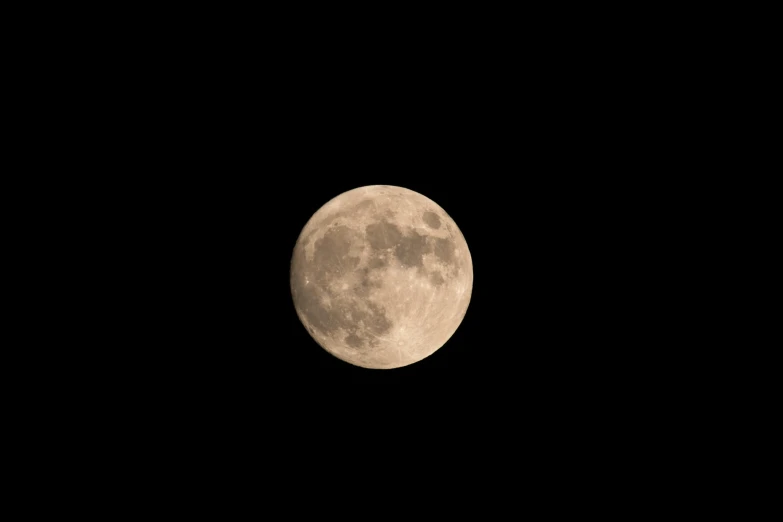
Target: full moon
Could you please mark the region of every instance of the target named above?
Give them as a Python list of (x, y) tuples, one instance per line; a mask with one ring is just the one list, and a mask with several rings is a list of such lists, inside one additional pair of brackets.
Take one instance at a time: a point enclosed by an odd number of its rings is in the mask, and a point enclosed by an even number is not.
[(314, 340), (329, 353), (346, 362), (363, 368), (390, 369), (410, 365), (431, 355), (448, 341), (460, 325), (466, 313), (472, 293), (473, 273), (472, 260), (466, 241), (456, 224), (440, 206), (423, 195), (402, 187), (374, 185), (350, 190), (330, 200), (317, 211), (304, 226), (294, 248), (290, 273), (290, 283), (294, 305), (299, 318)]

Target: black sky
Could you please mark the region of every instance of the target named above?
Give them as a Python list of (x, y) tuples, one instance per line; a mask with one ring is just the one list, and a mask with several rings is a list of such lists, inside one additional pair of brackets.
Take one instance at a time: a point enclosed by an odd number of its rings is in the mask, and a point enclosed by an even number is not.
[[(258, 409), (327, 417), (339, 411), (354, 420), (389, 412), (403, 420), (441, 415), (484, 415), (499, 408), (504, 417), (554, 404), (565, 408), (584, 400), (621, 400), (621, 387), (633, 381), (640, 367), (621, 363), (647, 342), (646, 332), (632, 329), (637, 320), (632, 302), (646, 275), (633, 272), (638, 253), (630, 243), (634, 229), (617, 210), (632, 204), (635, 195), (623, 192), (624, 182), (593, 166), (574, 143), (555, 136), (545, 145), (534, 120), (527, 131), (504, 127), (491, 128), (490, 121), (471, 119), (453, 127), (445, 124), (426, 132), (404, 119), (362, 128), (338, 120), (322, 121), (320, 130), (268, 138), (262, 132), (237, 145), (228, 138), (169, 189), (164, 202), (176, 201), (160, 246), (174, 260), (162, 280), (172, 285), (172, 301), (164, 321), (171, 336), (163, 341), (160, 359), (176, 386), (183, 386), (223, 411)], [(370, 184), (399, 185), (421, 193), (437, 202), (453, 217), (466, 238), (474, 262), (474, 284), (469, 310), (453, 338), (433, 356), (408, 367), (392, 370), (365, 370), (340, 361), (318, 347), (299, 322), (289, 292), (289, 266), (294, 245), (304, 224), (321, 205), (344, 191)]]
[[(260, 513), (301, 508), (341, 515), (353, 505), (369, 501), (363, 519), (427, 496), (439, 510), (478, 501), (482, 520), (496, 504), (517, 515), (540, 497), (547, 513), (564, 505), (583, 513), (591, 507), (571, 494), (573, 488), (612, 505), (629, 490), (650, 491), (652, 506), (671, 493), (689, 495), (694, 475), (680, 472), (680, 454), (705, 445), (686, 432), (713, 392), (693, 378), (706, 373), (701, 352), (687, 356), (689, 347), (705, 343), (696, 327), (687, 337), (678, 332), (700, 312), (698, 281), (708, 263), (688, 254), (711, 225), (712, 215), (697, 210), (712, 180), (693, 144), (701, 137), (699, 104), (710, 121), (720, 121), (722, 101), (705, 102), (718, 79), (703, 86), (688, 79), (709, 54), (713, 39), (696, 37), (696, 50), (683, 54), (666, 22), (639, 29), (653, 15), (554, 5), (552, 15), (493, 11), (483, 18), (447, 5), (429, 17), (412, 11), (381, 33), (387, 14), (359, 16), (356, 8), (291, 5), (292, 14), (226, 12), (190, 6), (120, 14), (82, 17), (90, 32), (57, 20), (68, 35), (45, 44), (41, 55), (54, 63), (28, 60), (45, 78), (31, 81), (39, 100), (9, 99), (36, 131), (53, 137), (60, 147), (36, 143), (29, 160), (52, 159), (55, 167), (28, 165), (20, 172), (66, 208), (50, 220), (60, 243), (52, 243), (43, 264), (67, 290), (31, 296), (66, 317), (64, 327), (40, 320), (34, 329), (57, 334), (48, 357), (38, 346), (27, 351), (57, 376), (43, 403), (59, 417), (28, 407), (29, 416), (46, 419), (41, 454), (61, 440), (61, 453), (73, 457), (73, 467), (25, 465), (49, 481), (49, 468), (59, 468), (64, 482), (103, 497), (74, 478), (86, 471), (106, 487), (128, 492), (119, 509), (182, 490), (174, 505), (197, 507), (221, 487), (229, 491), (220, 513), (246, 496)], [(347, 190), (374, 184), (398, 185), (418, 192), (438, 203), (458, 223), (472, 254), (474, 277), (471, 301), (463, 322), (445, 346), (419, 363), (393, 370), (368, 370), (344, 363), (320, 348), (297, 319), (289, 287), (290, 258), (301, 228), (324, 203)], [(99, 462), (96, 473), (84, 466), (83, 453)], [(331, 23), (316, 8), (341, 16), (341, 24)], [(34, 379), (11, 391), (39, 390)], [(640, 486), (635, 476), (652, 477), (653, 487)], [(39, 37), (13, 40), (21, 50)], [(697, 215), (686, 227), (678, 212)], [(312, 494), (333, 489), (324, 503)], [(125, 476), (127, 488), (108, 478)], [(696, 171), (706, 180), (685, 181)]]
[[(493, 436), (505, 436), (518, 423), (554, 423), (564, 427), (619, 418), (649, 396), (644, 386), (655, 363), (652, 347), (659, 340), (648, 310), (657, 276), (648, 263), (657, 256), (649, 226), (660, 214), (646, 212), (662, 174), (649, 141), (638, 132), (638, 122), (648, 118), (650, 106), (635, 99), (632, 88), (618, 94), (611, 84), (585, 78), (609, 78), (610, 71), (570, 68), (558, 71), (533, 55), (517, 64), (480, 57), (438, 62), (438, 67), (339, 63), (312, 54), (302, 62), (262, 60), (249, 69), (240, 57), (209, 58), (160, 70), (162, 80), (130, 100), (124, 109), (133, 139), (122, 143), (113, 158), (128, 172), (128, 193), (138, 197), (128, 223), (142, 249), (130, 254), (137, 268), (127, 277), (132, 291), (145, 299), (132, 318), (130, 367), (143, 384), (141, 393), (161, 416), (228, 424), (235, 432), (286, 438), (284, 426), (306, 426), (326, 433), (347, 430), (362, 440), (380, 423), (427, 441), (446, 425), (470, 431), (488, 425)], [(474, 263), (474, 285), (468, 313), (451, 340), (431, 357), (408, 367), (384, 371), (356, 368), (329, 355), (312, 340), (297, 318), (289, 290), (289, 263), (299, 232), (314, 212), (330, 199), (352, 188), (374, 184), (398, 185), (426, 195), (450, 214), (465, 235)]]

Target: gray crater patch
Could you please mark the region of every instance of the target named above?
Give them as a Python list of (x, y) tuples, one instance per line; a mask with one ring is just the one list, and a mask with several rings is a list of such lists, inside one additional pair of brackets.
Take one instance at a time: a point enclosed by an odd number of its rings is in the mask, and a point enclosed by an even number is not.
[(366, 211), (375, 206), (371, 199), (365, 199), (356, 204), (353, 209), (353, 213)]
[(334, 314), (323, 305), (321, 301), (321, 294), (314, 285), (301, 285), (297, 297), (301, 314), (305, 317), (311, 326), (323, 334), (328, 334), (335, 330), (339, 325), (335, 320)]
[(359, 265), (359, 257), (349, 255), (351, 251), (352, 244), (356, 244), (360, 239), (356, 231), (342, 225), (330, 229), (323, 237), (315, 242), (315, 249), (313, 259), (314, 275), (319, 284), (324, 284), (335, 275), (354, 269)]
[(443, 238), (432, 238), (433, 251), (435, 255), (445, 263), (450, 265), (454, 263), (454, 253), (455, 245), (451, 240)]
[(405, 267), (420, 267), (423, 263), (423, 255), (429, 252), (430, 248), (427, 242), (427, 236), (423, 236), (414, 231), (410, 236), (405, 236), (401, 238), (399, 243), (395, 249), (395, 255)]
[(383, 268), (388, 266), (388, 260), (385, 255), (376, 254), (369, 260), (368, 264), (368, 268), (372, 270), (377, 269)]
[(300, 313), (308, 324), (311, 332), (317, 331), (324, 335), (332, 337), (342, 330), (352, 332), (345, 341), (350, 346), (357, 347), (367, 345), (367, 340), (361, 338), (359, 333), (354, 330), (357, 323), (363, 323), (367, 331), (375, 335), (382, 335), (392, 327), (392, 323), (386, 315), (383, 308), (373, 303), (366, 304), (366, 298), (377, 285), (370, 276), (371, 271), (368, 267), (358, 270), (360, 277), (352, 293), (338, 295), (330, 290), (330, 283), (336, 279), (357, 271), (361, 259), (354, 254), (362, 250), (363, 239), (360, 233), (343, 225), (338, 225), (328, 230), (323, 237), (315, 242), (312, 261), (308, 261), (302, 249), (297, 250), (292, 261), (292, 291)]
[(396, 226), (386, 221), (381, 221), (366, 226), (365, 231), (367, 240), (373, 249), (380, 250), (394, 247), (399, 241), (402, 236), (400, 229)]
[(353, 293), (358, 297), (364, 299), (370, 296), (372, 290), (380, 287), (380, 283), (372, 278), (370, 268), (365, 267), (359, 270), (359, 279), (353, 289)]
[(388, 332), (392, 328), (393, 324), (386, 315), (384, 309), (374, 303), (370, 302), (368, 304), (371, 313), (364, 319), (367, 330), (371, 333), (377, 335), (382, 335)]
[(430, 280), (434, 286), (441, 286), (443, 285), (445, 281), (441, 274), (437, 272), (433, 272), (430, 276)]
[(440, 219), (437, 214), (428, 211), (423, 214), (422, 218), (426, 225), (433, 229), (437, 229), (440, 227), (441, 223)]
[(345, 338), (346, 344), (354, 348), (362, 348), (364, 345), (364, 340), (356, 335), (355, 333), (352, 333)]
[[(337, 333), (341, 329), (349, 331), (355, 331), (356, 324), (363, 322), (367, 331), (377, 336), (382, 335), (390, 330), (393, 324), (387, 316), (383, 308), (371, 302), (367, 303), (367, 307), (362, 307), (357, 301), (349, 297), (341, 296), (331, 296), (331, 306), (326, 307), (321, 298), (325, 294), (312, 285), (306, 285), (298, 295), (299, 307), (301, 313), (310, 325), (324, 335), (331, 336)], [(346, 339), (346, 343), (352, 346), (351, 342), (355, 343), (358, 341)]]

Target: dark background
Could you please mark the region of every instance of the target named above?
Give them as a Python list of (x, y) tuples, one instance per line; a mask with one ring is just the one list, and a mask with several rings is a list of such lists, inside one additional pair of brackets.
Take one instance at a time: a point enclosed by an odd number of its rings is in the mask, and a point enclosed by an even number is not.
[[(358, 432), (361, 441), (375, 421), (416, 439), (423, 426), (469, 425), (471, 430), (496, 424), (519, 427), (527, 415), (546, 423), (594, 422), (603, 414), (613, 423), (638, 400), (639, 383), (648, 375), (651, 336), (641, 304), (655, 274), (638, 267), (656, 253), (645, 248), (646, 226), (636, 218), (644, 204), (645, 157), (628, 158), (635, 145), (603, 116), (587, 116), (544, 85), (496, 101), (497, 92), (459, 90), (452, 94), (425, 87), (405, 97), (389, 91), (290, 91), (285, 87), (259, 96), (260, 112), (229, 105), (224, 116), (206, 116), (163, 145), (174, 164), (148, 179), (147, 190), (157, 199), (150, 269), (158, 286), (149, 296), (158, 315), (148, 368), (164, 398), (174, 398), (186, 412), (209, 412), (257, 430), (260, 417), (277, 429), (288, 422), (321, 426), (329, 433)], [(321, 205), (344, 191), (370, 184), (398, 185), (422, 193), (445, 208), (464, 233), (474, 262), (474, 286), (468, 314), (451, 340), (432, 356), (409, 367), (384, 371), (356, 368), (327, 354), (310, 337), (296, 316), (289, 289), (289, 268), (293, 247), (304, 224)]]
[[(658, 274), (649, 267), (655, 252), (650, 234), (633, 207), (645, 201), (627, 175), (597, 165), (620, 161), (615, 147), (584, 152), (584, 148), (602, 147), (586, 134), (575, 140), (544, 131), (547, 117), (520, 120), (521, 132), (477, 118), (421, 130), (414, 120), (379, 117), (372, 126), (348, 129), (336, 119), (309, 137), (307, 116), (302, 116), (302, 130), (280, 137), (272, 124), (271, 137), (219, 136), (216, 141), (204, 140), (200, 156), (175, 184), (148, 182), (150, 190), (162, 189), (152, 234), (144, 239), (145, 279), (128, 353), (134, 370), (127, 393), (129, 407), (140, 419), (131, 429), (186, 469), (248, 465), (296, 476), (298, 466), (309, 471), (306, 480), (327, 481), (335, 468), (421, 470), (443, 476), (468, 468), (532, 466), (554, 476), (561, 465), (587, 472), (606, 463), (607, 454), (618, 455), (617, 466), (631, 465), (621, 455), (642, 443), (645, 458), (655, 458), (667, 445), (648, 446), (649, 438), (666, 441), (669, 436), (654, 419), (670, 413), (661, 406), (679, 372), (678, 339), (667, 338), (658, 325), (671, 315), (657, 303)], [(450, 341), (430, 357), (405, 368), (372, 371), (353, 366), (328, 354), (312, 340), (296, 315), (288, 286), (291, 255), (301, 228), (323, 203), (345, 191), (367, 184), (394, 184), (422, 193), (442, 206), (461, 228), (473, 256), (474, 284), (468, 313)], [(420, 102), (410, 112), (428, 109)]]
[[(722, 440), (735, 424), (723, 411), (732, 403), (745, 410), (735, 375), (709, 366), (720, 355), (706, 334), (721, 338), (731, 324), (705, 307), (726, 302), (723, 264), (735, 246), (722, 240), (725, 230), (746, 231), (732, 218), (715, 222), (720, 208), (743, 211), (714, 188), (730, 189), (748, 166), (735, 167), (722, 182), (706, 159), (722, 163), (724, 142), (712, 139), (727, 130), (726, 105), (733, 73), (728, 58), (746, 62), (742, 47), (700, 33), (703, 28), (736, 39), (736, 33), (702, 9), (698, 15), (551, 5), (549, 13), (468, 11), (452, 5), (433, 13), (371, 13), (290, 5), (291, 13), (205, 9), (195, 5), (119, 12), (40, 8), (12, 41), (10, 57), (24, 65), (9, 75), (9, 106), (24, 116), (9, 138), (23, 143), (19, 172), (32, 189), (28, 197), (8, 189), (7, 200), (23, 203), (8, 221), (9, 231), (26, 236), (29, 247), (8, 250), (30, 258), (31, 274), (8, 271), (9, 281), (21, 283), (31, 304), (10, 303), (33, 323), (22, 326), (29, 371), (7, 363), (7, 373), (22, 382), (11, 386), (9, 403), (26, 414), (9, 427), (36, 446), (18, 453), (36, 483), (49, 481), (69, 502), (96, 498), (124, 510), (150, 498), (199, 509), (214, 498), (222, 514), (248, 497), (259, 511), (302, 508), (344, 512), (365, 499), (374, 505), (362, 517), (423, 499), (443, 508), (480, 504), (482, 519), (493, 506), (531, 512), (537, 500), (547, 510), (609, 508), (626, 500), (645, 510), (667, 499), (689, 498), (705, 473), (725, 477)], [(474, 264), (474, 288), (465, 319), (448, 343), (426, 360), (395, 370), (360, 369), (330, 356), (313, 341), (297, 318), (289, 288), (290, 256), (303, 225), (326, 201), (350, 189), (372, 184), (399, 185), (421, 193), (443, 206), (464, 233)], [(724, 360), (730, 365), (747, 341), (733, 343)], [(695, 256), (712, 234), (720, 248)], [(26, 220), (42, 222), (36, 234), (23, 229)], [(720, 422), (693, 429), (712, 412)], [(35, 406), (24, 404), (28, 393), (41, 398)], [(715, 393), (723, 382), (731, 385), (725, 397)]]
[[(116, 245), (93, 260), (96, 267), (117, 266), (103, 292), (123, 301), (122, 311), (106, 308), (110, 334), (101, 342), (120, 347), (103, 355), (100, 377), (114, 391), (107, 407), (131, 433), (187, 460), (200, 446), (256, 463), (285, 454), (286, 458), (393, 461), (397, 455), (423, 453), (428, 458), (480, 460), (595, 458), (605, 447), (615, 451), (656, 427), (648, 422), (671, 379), (677, 356), (660, 324), (683, 319), (659, 304), (667, 268), (679, 260), (656, 248), (671, 203), (655, 197), (662, 190), (677, 194), (671, 160), (660, 152), (674, 147), (666, 114), (666, 86), (650, 75), (644, 47), (626, 48), (595, 38), (590, 46), (541, 34), (496, 33), (480, 47), (462, 39), (406, 48), (330, 40), (328, 47), (295, 38), (269, 38), (254, 31), (224, 30), (217, 37), (181, 38), (142, 51), (113, 49), (88, 93), (100, 108), (92, 120), (96, 166), (108, 173), (99, 204), (121, 220), (107, 222), (106, 239)], [(398, 370), (369, 370), (340, 361), (319, 347), (299, 322), (289, 293), (291, 251), (304, 224), (325, 202), (349, 189), (372, 184), (398, 185), (419, 192), (445, 208), (461, 229), (473, 256), (474, 284), (468, 313), (450, 341), (428, 359)]]

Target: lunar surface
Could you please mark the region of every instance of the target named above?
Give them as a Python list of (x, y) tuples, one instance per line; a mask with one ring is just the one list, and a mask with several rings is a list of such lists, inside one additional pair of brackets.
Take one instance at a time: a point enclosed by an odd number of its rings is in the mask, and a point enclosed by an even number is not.
[(344, 361), (363, 368), (388, 369), (409, 365), (429, 356), (445, 344), (457, 329), (466, 313), (471, 296), (473, 279), (472, 259), (465, 239), (455, 223), (441, 207), (423, 195), (401, 187), (377, 185), (358, 188), (339, 195), (320, 208), (305, 225), (294, 248), (290, 273), (292, 297), (299, 318), (314, 340), (328, 352)]

